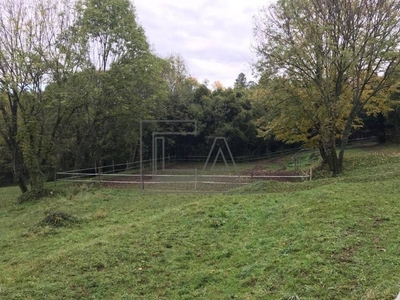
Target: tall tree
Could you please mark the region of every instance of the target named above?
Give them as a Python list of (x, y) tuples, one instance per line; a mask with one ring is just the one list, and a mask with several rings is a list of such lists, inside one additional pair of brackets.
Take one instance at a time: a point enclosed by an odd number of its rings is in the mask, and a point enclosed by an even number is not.
[(255, 149), (256, 139), (256, 129), (253, 116), (252, 106), (250, 102), (250, 90), (243, 91), (230, 88), (225, 89), (219, 88), (211, 92), (204, 84), (196, 89), (195, 98), (195, 102), (199, 104), (202, 112), (198, 115), (201, 131), (199, 137), (205, 147), (202, 149), (206, 154), (215, 137), (222, 136), (227, 138), (232, 151), (237, 155), (248, 154)]
[(71, 31), (91, 65), (82, 75), (86, 83), (80, 83), (83, 90), (90, 86), (85, 94), (84, 105), (76, 113), (75, 121), (70, 128), (75, 131), (75, 167), (79, 167), (83, 164), (94, 164), (101, 165), (104, 160), (121, 159), (127, 156), (138, 136), (138, 126), (140, 118), (145, 118), (151, 111), (155, 111), (155, 101), (163, 99), (166, 87), (162, 80), (162, 62), (150, 50), (143, 28), (137, 24), (135, 10), (130, 0), (82, 0), (77, 3), (78, 19)]
[(135, 10), (132, 4), (129, 0), (79, 0), (76, 6), (78, 12), (78, 16), (75, 33), (84, 41), (90, 58), (96, 69), (102, 71), (109, 69), (112, 63), (120, 62), (126, 59), (131, 59), (149, 51), (149, 46), (146, 39), (143, 28), (137, 24)]
[(44, 181), (43, 164), (48, 160), (55, 144), (63, 116), (62, 104), (46, 96), (45, 87), (53, 81), (62, 81), (67, 73), (73, 68), (68, 57), (71, 51), (65, 51), (68, 47), (59, 47), (62, 43), (61, 35), (70, 25), (73, 19), (73, 15), (68, 6), (55, 1), (36, 0), (27, 2), (6, 0), (0, 3), (0, 67), (0, 109), (1, 115), (0, 136), (5, 140), (8, 150), (12, 157), (14, 178), (18, 182), (22, 192), (28, 191), (27, 180), (29, 176), (32, 189), (37, 191), (44, 190)]
[(187, 68), (186, 63), (182, 56), (178, 54), (172, 54), (165, 58), (164, 70), (163, 75), (169, 89), (168, 100), (165, 117), (171, 119), (182, 119), (193, 118), (193, 115), (189, 111), (190, 107), (193, 103), (195, 90), (199, 85), (196, 79), (191, 77)]
[(244, 73), (240, 73), (235, 81), (234, 86), (235, 90), (236, 89), (246, 88), (247, 86), (247, 81), (246, 77)]
[[(393, 74), (400, 62), (399, 48), (400, 40), (400, 2), (395, 0), (340, 0), (336, 1), (324, 0), (280, 0), (275, 4), (262, 10), (256, 24), (255, 35), (257, 42), (256, 48), (259, 60), (256, 66), (260, 73), (274, 77), (281, 77), (285, 80), (287, 97), (283, 99), (286, 107), (292, 107), (297, 117), (292, 117), (286, 132), (291, 132), (294, 120), (303, 124), (308, 122), (311, 126), (299, 126), (298, 134), (306, 140), (310, 132), (315, 128), (319, 146), (334, 175), (342, 171), (344, 154), (352, 127), (356, 124), (360, 113), (369, 106), (374, 106), (376, 110), (383, 110), (379, 96), (380, 92), (392, 84)], [(340, 151), (337, 155), (336, 146), (337, 137), (340, 139)], [(283, 114), (277, 114), (276, 123), (285, 122), (285, 118), (278, 120)], [(283, 115), (287, 116), (287, 111)], [(300, 116), (299, 111), (303, 112)]]

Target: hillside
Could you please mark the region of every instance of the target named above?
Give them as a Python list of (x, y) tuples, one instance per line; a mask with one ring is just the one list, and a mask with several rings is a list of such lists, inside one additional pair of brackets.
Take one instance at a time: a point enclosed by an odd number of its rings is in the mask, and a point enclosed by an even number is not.
[(351, 148), (347, 153), (345, 174), (332, 179), (320, 170), (313, 182), (266, 182), (257, 184), (257, 190), (263, 193), (244, 194), (140, 194), (137, 190), (123, 189), (104, 189), (88, 186), (57, 186), (58, 195), (34, 203), (16, 204), (17, 188), (0, 188), (0, 299), (394, 299), (400, 290), (400, 217), (400, 147), (396, 145)]

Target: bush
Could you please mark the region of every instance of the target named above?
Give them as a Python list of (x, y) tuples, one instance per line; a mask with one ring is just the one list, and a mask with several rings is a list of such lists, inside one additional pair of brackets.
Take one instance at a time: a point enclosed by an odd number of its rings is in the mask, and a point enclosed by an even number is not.
[(36, 190), (38, 189), (33, 189), (29, 191), (24, 193), (17, 198), (17, 202), (20, 204), (27, 202), (38, 200), (42, 198), (50, 196), (54, 194), (53, 190), (45, 189)]
[(75, 217), (65, 212), (61, 211), (50, 211), (45, 214), (45, 218), (38, 224), (44, 226), (48, 225), (54, 227), (63, 227), (68, 225), (77, 223), (79, 222), (78, 218)]

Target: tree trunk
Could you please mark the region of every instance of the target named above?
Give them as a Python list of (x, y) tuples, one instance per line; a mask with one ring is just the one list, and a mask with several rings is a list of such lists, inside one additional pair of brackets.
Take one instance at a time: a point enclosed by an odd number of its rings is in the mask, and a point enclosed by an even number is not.
[(341, 170), (343, 169), (343, 165), (344, 153), (346, 148), (348, 144), (348, 140), (351, 133), (351, 128), (353, 121), (354, 118), (351, 118), (351, 115), (348, 119), (345, 127), (340, 145), (339, 160), (339, 166)]
[(45, 189), (44, 184), (44, 177), (42, 173), (40, 172), (35, 172), (35, 174), (31, 174), (31, 186), (32, 190), (41, 191)]
[(27, 184), (26, 184), (24, 176), (21, 174), (18, 178), (18, 184), (22, 193), (26, 193), (28, 190)]
[(324, 148), (322, 144), (319, 146), (319, 150), (322, 160), (323, 160), (322, 162), (323, 164), (327, 163), (327, 156)]
[(13, 170), (14, 182), (18, 183), (18, 187), (19, 186), (22, 193), (26, 193), (28, 191), (26, 174), (27, 174), (24, 161), (23, 155), (20, 146), (15, 139), (13, 139), (10, 150), (13, 154)]
[(333, 139), (323, 145), (323, 147), (326, 157), (326, 161), (328, 164), (329, 168), (331, 171), (333, 176), (335, 176), (341, 173), (341, 169), (339, 164), (339, 160), (337, 155), (335, 143), (335, 140)]

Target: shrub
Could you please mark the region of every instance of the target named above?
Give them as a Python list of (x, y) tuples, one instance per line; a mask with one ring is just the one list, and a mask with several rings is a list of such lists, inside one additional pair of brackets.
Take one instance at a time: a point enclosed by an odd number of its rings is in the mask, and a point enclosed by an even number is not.
[(45, 214), (45, 218), (38, 224), (44, 226), (48, 225), (54, 227), (61, 227), (77, 223), (79, 222), (78, 218), (75, 217), (65, 212), (61, 211), (50, 211)]
[(54, 194), (55, 193), (51, 190), (47, 189), (33, 189), (29, 191), (22, 194), (17, 198), (17, 202), (20, 204), (27, 202), (38, 200), (42, 198), (50, 196)]

